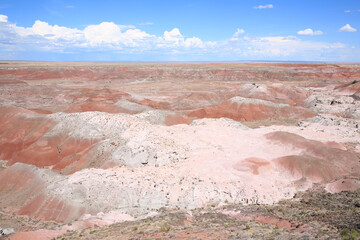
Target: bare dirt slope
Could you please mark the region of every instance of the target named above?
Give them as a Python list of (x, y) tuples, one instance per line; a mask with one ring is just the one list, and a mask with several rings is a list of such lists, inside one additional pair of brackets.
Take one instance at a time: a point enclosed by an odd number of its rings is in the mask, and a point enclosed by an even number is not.
[[(0, 69), (0, 208), (1, 215), (0, 224), (1, 229), (13, 228), (16, 233), (9, 236), (15, 239), (38, 238), (48, 239), (78, 229), (140, 219), (155, 215), (163, 208), (190, 211), (225, 204), (274, 204), (284, 199), (290, 199), (299, 191), (326, 191), (333, 194), (345, 191), (353, 191), (360, 188), (360, 65), (260, 63), (114, 63), (2, 62)], [(228, 230), (224, 229), (217, 233), (227, 237)], [(338, 234), (345, 226), (341, 226), (333, 234)], [(291, 233), (284, 238), (292, 238)], [(357, 231), (359, 226), (351, 227)]]

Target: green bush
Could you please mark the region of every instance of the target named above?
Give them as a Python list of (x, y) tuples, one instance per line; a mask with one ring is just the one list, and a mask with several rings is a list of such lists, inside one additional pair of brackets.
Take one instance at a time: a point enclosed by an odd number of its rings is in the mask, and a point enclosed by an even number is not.
[(360, 238), (360, 234), (354, 229), (349, 230), (349, 229), (346, 228), (344, 229), (340, 232), (340, 234), (343, 238), (345, 240), (356, 240)]
[(166, 232), (170, 231), (171, 227), (169, 226), (162, 226), (160, 229), (161, 232)]

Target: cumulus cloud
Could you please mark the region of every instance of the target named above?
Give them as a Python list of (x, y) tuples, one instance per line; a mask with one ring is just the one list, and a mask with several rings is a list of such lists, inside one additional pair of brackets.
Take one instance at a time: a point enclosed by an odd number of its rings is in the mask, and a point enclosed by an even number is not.
[(203, 47), (203, 43), (201, 39), (196, 37), (191, 37), (193, 38), (187, 38), (184, 43), (184, 46), (189, 48), (190, 47), (195, 47), (199, 48)]
[(298, 31), (297, 34), (300, 35), (311, 36), (315, 36), (322, 35), (323, 33), (323, 32), (319, 30), (313, 31), (313, 30), (309, 28), (307, 29)]
[(8, 17), (5, 15), (1, 15), (0, 13), (0, 22), (7, 22), (8, 21)]
[(237, 37), (245, 33), (245, 30), (243, 29), (239, 29), (238, 27), (237, 31), (233, 34), (233, 37)]
[(340, 28), (339, 31), (340, 32), (355, 32), (358, 30), (352, 27), (348, 24), (346, 24), (346, 25)]
[(162, 38), (159, 39), (165, 40), (159, 43), (159, 46), (165, 46), (170, 47), (177, 46), (189, 48), (199, 48), (203, 47), (203, 43), (201, 39), (197, 37), (187, 38), (183, 36), (178, 28), (175, 28), (170, 31), (165, 31)]
[(85, 36), (85, 38), (89, 41), (90, 45), (95, 45), (103, 43), (109, 43), (118, 42), (121, 38), (121, 30), (119, 26), (112, 22), (103, 22), (97, 25), (91, 25), (86, 27), (83, 32)]
[(80, 30), (76, 29), (69, 28), (56, 25), (53, 26), (48, 24), (47, 22), (39, 21), (41, 20), (36, 20), (32, 27), (27, 29), (24, 29), (21, 33), (24, 35), (33, 35), (33, 34), (42, 36), (47, 39), (56, 39), (73, 40), (77, 40), (81, 39), (82, 33)]
[(165, 31), (163, 35), (159, 37), (150, 34), (131, 25), (119, 25), (112, 22), (103, 22), (99, 24), (90, 25), (86, 26), (83, 30), (74, 28), (68, 28), (63, 26), (51, 25), (44, 21), (36, 20), (33, 26), (26, 28), (7, 22), (7, 16), (1, 14), (1, 18), (5, 24), (0, 27), (0, 35), (9, 38), (3, 41), (13, 46), (17, 42), (21, 41), (26, 42), (33, 42), (36, 48), (48, 50), (52, 48), (54, 49), (79, 48), (116, 49), (122, 50), (122, 49), (138, 47), (139, 51), (156, 47), (162, 47), (167, 49), (172, 48), (199, 48), (203, 47), (203, 43), (200, 38), (194, 37), (190, 38), (186, 38), (181, 34), (179, 29), (175, 28), (170, 31)]
[(268, 4), (264, 5), (260, 5), (252, 7), (255, 9), (265, 9), (270, 8), (268, 9), (274, 8), (273, 4)]
[[(87, 26), (83, 29), (71, 28), (55, 25), (39, 20), (35, 21), (31, 27), (22, 27), (8, 21), (7, 16), (0, 14), (0, 56), (6, 57), (23, 52), (29, 57), (29, 52), (43, 52), (58, 56), (64, 53), (82, 56), (89, 56), (86, 54), (101, 54), (101, 60), (116, 60), (123, 56), (122, 60), (129, 60), (129, 56), (134, 60), (144, 60), (136, 56), (145, 56), (150, 60), (159, 60), (154, 56), (162, 56), (161, 60), (191, 60), (194, 55), (199, 60), (248, 60), (312, 60), (348, 60), (349, 56), (358, 61), (360, 54), (358, 49), (353, 49), (339, 42), (331, 43), (323, 42), (305, 41), (293, 36), (252, 37), (246, 36), (240, 36), (246, 32), (242, 29), (237, 29), (232, 38), (221, 41), (205, 41), (195, 36), (188, 37), (182, 34), (179, 28), (164, 31), (162, 35), (153, 35), (131, 25), (120, 25), (113, 22), (104, 22)], [(91, 58), (91, 60), (99, 60), (99, 58)], [(311, 34), (318, 32), (310, 30)], [(305, 33), (309, 34), (306, 28)]]
[(184, 40), (184, 38), (180, 32), (181, 31), (177, 28), (175, 28), (170, 31), (165, 31), (163, 36), (166, 41), (168, 41), (173, 42), (177, 44), (182, 41)]

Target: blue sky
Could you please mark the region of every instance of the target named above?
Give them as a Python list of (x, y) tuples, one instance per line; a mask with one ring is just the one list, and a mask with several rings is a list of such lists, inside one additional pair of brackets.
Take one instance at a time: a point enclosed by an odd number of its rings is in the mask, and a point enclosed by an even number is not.
[(79, 61), (224, 61), (257, 60), (290, 61), (323, 61), (360, 62), (360, 0), (354, 0), (260, 0), (196, 0), (168, 1), (136, 0), (128, 1), (54, 0), (0, 0), (0, 60), (56, 60)]

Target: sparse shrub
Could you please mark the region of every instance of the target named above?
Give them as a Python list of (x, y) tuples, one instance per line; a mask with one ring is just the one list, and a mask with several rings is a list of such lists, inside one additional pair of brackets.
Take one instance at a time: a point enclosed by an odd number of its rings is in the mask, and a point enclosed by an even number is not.
[(138, 227), (132, 227), (134, 228), (131, 230), (136, 231), (138, 230)]
[(166, 232), (170, 231), (171, 227), (169, 226), (162, 226), (160, 229), (161, 232)]
[(359, 82), (360, 81), (355, 80), (351, 83), (354, 84), (355, 84)]
[(340, 234), (343, 238), (345, 240), (354, 240), (359, 239), (360, 235), (355, 229), (352, 229), (350, 230), (346, 228), (344, 229), (340, 232)]
[(210, 226), (211, 224), (211, 222), (205, 222), (201, 224), (204, 226)]
[(250, 230), (250, 226), (248, 225), (246, 225), (245, 229), (248, 230)]

